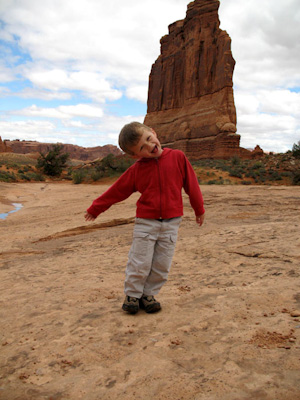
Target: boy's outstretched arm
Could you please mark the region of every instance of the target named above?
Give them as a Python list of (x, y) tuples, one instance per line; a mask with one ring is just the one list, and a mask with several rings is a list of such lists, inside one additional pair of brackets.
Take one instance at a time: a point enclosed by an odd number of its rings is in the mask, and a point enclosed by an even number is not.
[(199, 216), (196, 216), (196, 223), (200, 226), (202, 226), (204, 222), (205, 216), (205, 214), (203, 214)]
[(84, 218), (85, 216), (85, 220), (88, 221), (94, 221), (96, 218), (92, 215), (90, 213), (86, 212)]

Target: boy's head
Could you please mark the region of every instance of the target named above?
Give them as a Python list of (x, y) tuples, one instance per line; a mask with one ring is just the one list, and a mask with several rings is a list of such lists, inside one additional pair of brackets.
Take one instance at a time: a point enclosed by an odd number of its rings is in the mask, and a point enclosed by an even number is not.
[(160, 143), (154, 130), (147, 126), (141, 123), (137, 122), (133, 122), (124, 126), (121, 131), (119, 135), (119, 145), (122, 150), (126, 153), (136, 158), (158, 158), (162, 153), (162, 149)]

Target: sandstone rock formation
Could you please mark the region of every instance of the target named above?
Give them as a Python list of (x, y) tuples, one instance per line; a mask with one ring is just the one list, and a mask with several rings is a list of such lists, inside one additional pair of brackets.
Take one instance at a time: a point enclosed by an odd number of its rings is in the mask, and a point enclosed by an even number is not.
[[(101, 159), (111, 153), (115, 155), (121, 155), (122, 153), (117, 147), (113, 145), (109, 145), (93, 147), (89, 148), (81, 147), (76, 145), (68, 144), (62, 144), (63, 148), (63, 152), (66, 152), (70, 154), (70, 158), (85, 161), (89, 160), (90, 161), (100, 158)], [(10, 147), (14, 153), (24, 154), (33, 153), (47, 153), (51, 148), (53, 144), (49, 143), (42, 143), (34, 141), (24, 141), (16, 140), (10, 141), (8, 140), (3, 142)]]
[(12, 150), (10, 146), (7, 146), (6, 142), (4, 141), (3, 143), (1, 136), (0, 139), (0, 153), (7, 152), (12, 152)]
[(239, 146), (240, 136), (236, 134), (236, 111), (234, 102), (232, 77), (235, 63), (231, 51), (231, 40), (227, 32), (219, 28), (220, 23), (218, 15), (219, 1), (215, 0), (196, 0), (188, 5), (186, 18), (169, 25), (169, 34), (161, 38), (161, 54), (153, 65), (150, 73), (147, 109), (147, 113), (144, 123), (156, 130), (162, 143), (169, 147), (183, 150), (190, 159), (209, 158), (228, 158), (239, 153)]

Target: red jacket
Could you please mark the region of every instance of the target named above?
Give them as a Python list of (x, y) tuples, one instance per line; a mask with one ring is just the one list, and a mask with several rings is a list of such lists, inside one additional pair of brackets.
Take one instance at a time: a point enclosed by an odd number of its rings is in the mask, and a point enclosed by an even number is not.
[(87, 211), (87, 212), (95, 217), (107, 210), (110, 206), (127, 198), (134, 192), (139, 191), (141, 195), (137, 203), (136, 217), (140, 218), (155, 219), (161, 218), (165, 219), (182, 216), (183, 212), (182, 187), (189, 196), (191, 205), (194, 210), (196, 216), (204, 214), (203, 199), (196, 176), (191, 165), (182, 151), (164, 148), (162, 155), (158, 158), (143, 158), (139, 160), (134, 164), (104, 193), (94, 201)]

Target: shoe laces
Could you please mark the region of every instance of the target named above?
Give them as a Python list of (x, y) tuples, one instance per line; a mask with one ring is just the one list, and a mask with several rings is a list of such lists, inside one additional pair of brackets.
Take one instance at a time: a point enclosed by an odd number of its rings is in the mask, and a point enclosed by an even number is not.
[(153, 295), (149, 295), (151, 296), (143, 296), (144, 299), (149, 302), (155, 302), (156, 301)]
[(127, 300), (130, 302), (133, 301), (133, 302), (137, 302), (139, 300), (137, 298), (128, 296)]

